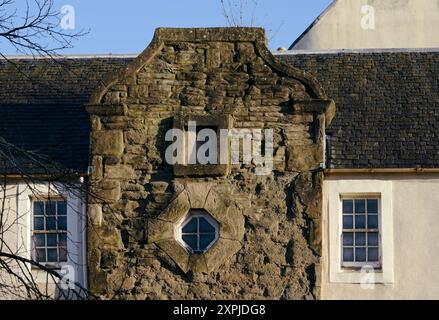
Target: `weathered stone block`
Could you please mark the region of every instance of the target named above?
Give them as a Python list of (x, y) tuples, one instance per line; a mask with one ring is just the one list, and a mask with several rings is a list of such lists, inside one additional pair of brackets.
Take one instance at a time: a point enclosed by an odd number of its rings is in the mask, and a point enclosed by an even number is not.
[(220, 44), (216, 44), (218, 45), (213, 45), (207, 50), (206, 57), (206, 67), (209, 68), (218, 68), (220, 65), (221, 61), (221, 57), (219, 48)]
[(103, 158), (100, 156), (93, 156), (91, 166), (92, 164), (92, 170), (91, 179), (94, 180), (99, 180), (103, 178), (103, 173), (102, 169), (103, 165)]
[(92, 132), (91, 143), (93, 146), (92, 152), (96, 155), (114, 155), (118, 156), (122, 154), (124, 150), (124, 146), (123, 137), (122, 131), (116, 130), (109, 130), (107, 131), (100, 131)]
[(165, 192), (169, 185), (169, 183), (165, 181), (154, 181), (150, 183), (152, 190), (150, 190), (154, 193), (161, 193)]
[(106, 202), (113, 202), (119, 200), (121, 194), (120, 189), (120, 183), (121, 182), (117, 181), (102, 180), (102, 181), (95, 184), (94, 183), (94, 188), (93, 188), (96, 193), (95, 196), (96, 200)]
[(241, 243), (238, 241), (226, 239), (222, 239), (215, 243), (209, 251), (204, 254), (208, 273), (209, 272), (218, 269), (221, 265), (225, 261), (235, 254), (241, 247)]
[(323, 156), (321, 146), (315, 145), (307, 145), (303, 146), (291, 144), (286, 148), (287, 164), (287, 169), (294, 171), (307, 171), (313, 169), (318, 169), (323, 161)]
[(123, 243), (121, 237), (120, 231), (116, 228), (104, 225), (99, 228), (93, 228), (93, 231), (89, 233), (89, 243), (94, 243), (98, 245), (100, 249), (118, 250), (124, 248)]
[(208, 183), (188, 183), (185, 185), (185, 189), (187, 190), (191, 207), (192, 208), (204, 208), (206, 200), (212, 186), (212, 184)]
[(135, 179), (137, 176), (132, 166), (126, 165), (109, 165), (105, 167), (105, 172), (104, 176), (109, 179), (113, 179), (126, 180)]
[(176, 222), (184, 216), (189, 210), (191, 208), (187, 192), (183, 191), (167, 206), (165, 210), (161, 213), (160, 218), (164, 220), (172, 222)]
[(89, 220), (91, 224), (97, 226), (101, 226), (102, 222), (102, 206), (99, 204), (89, 204), (88, 207), (88, 214)]
[(174, 262), (178, 265), (181, 270), (185, 273), (189, 270), (189, 261), (190, 257), (189, 253), (174, 240), (173, 239), (171, 240), (164, 240), (158, 241), (157, 240), (156, 245), (169, 255)]
[(170, 222), (162, 220), (161, 221), (159, 217), (158, 219), (148, 219), (147, 221), (148, 237), (148, 243), (153, 243), (162, 240), (173, 240), (174, 238), (174, 224)]
[(134, 144), (144, 144), (147, 140), (147, 134), (146, 130), (130, 130), (125, 132), (127, 143)]

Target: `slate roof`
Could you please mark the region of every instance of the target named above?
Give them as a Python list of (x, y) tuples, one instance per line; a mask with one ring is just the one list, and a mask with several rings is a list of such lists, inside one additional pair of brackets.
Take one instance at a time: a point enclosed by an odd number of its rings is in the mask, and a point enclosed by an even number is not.
[[(56, 61), (44, 59), (11, 59), (11, 63), (0, 59), (0, 136), (15, 147), (31, 151), (44, 156), (40, 161), (34, 161), (25, 157), (21, 157), (20, 166), (24, 166), (28, 172), (46, 173), (46, 169), (40, 163), (44, 162), (46, 166), (68, 169), (80, 172), (86, 172), (88, 163), (89, 145), (89, 118), (83, 106), (88, 100), (91, 93), (105, 75), (115, 69), (125, 66), (131, 58), (79, 58), (75, 59), (57, 59)], [(1, 171), (8, 173), (17, 173), (16, 165), (6, 165), (2, 160)], [(0, 160), (5, 157), (17, 159), (9, 156), (10, 148), (0, 141), (0, 152), (5, 152)]]
[[(379, 51), (295, 53), (289, 52), (276, 56), (282, 61), (310, 72), (321, 82), (329, 98), (336, 100), (337, 114), (328, 130), (332, 142), (330, 162), (331, 168), (413, 168), (418, 166), (428, 168), (439, 167), (439, 50), (395, 52)], [(36, 60), (16, 59), (14, 66), (0, 59), (0, 137), (21, 148), (39, 153), (69, 169), (85, 173), (88, 162), (89, 140), (89, 125), (88, 116), (83, 107), (93, 90), (107, 73), (123, 67), (134, 58), (126, 57), (93, 57), (91, 58), (63, 59), (57, 62), (42, 59)], [(10, 168), (4, 170), (14, 171)]]
[(278, 55), (279, 59), (311, 73), (317, 78), (324, 88), (328, 97), (335, 101), (337, 108), (336, 115), (327, 133), (332, 136), (331, 167), (336, 168), (412, 168), (419, 167), (428, 168), (439, 167), (439, 50), (407, 50), (403, 51), (385, 50), (368, 50), (366, 51), (288, 54)]

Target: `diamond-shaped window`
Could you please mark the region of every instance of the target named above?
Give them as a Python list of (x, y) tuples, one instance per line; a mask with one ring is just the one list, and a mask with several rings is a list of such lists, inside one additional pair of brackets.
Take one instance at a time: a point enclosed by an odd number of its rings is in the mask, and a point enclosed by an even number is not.
[(179, 224), (177, 228), (177, 239), (180, 244), (192, 253), (204, 253), (219, 239), (219, 224), (206, 210), (190, 210), (188, 213)]

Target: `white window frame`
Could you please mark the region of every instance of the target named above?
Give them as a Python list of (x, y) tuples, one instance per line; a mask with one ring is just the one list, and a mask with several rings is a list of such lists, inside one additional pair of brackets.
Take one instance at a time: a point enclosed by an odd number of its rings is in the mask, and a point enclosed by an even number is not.
[[(66, 221), (67, 225), (67, 230), (55, 230), (57, 231), (51, 230), (52, 232), (46, 230), (42, 230), (36, 231), (34, 227), (34, 202), (62, 201), (66, 202), (66, 219), (68, 220), (69, 205), (72, 201), (67, 194), (54, 193), (54, 194), (38, 197), (32, 196), (30, 197), (31, 207), (31, 242), (36, 234), (46, 234), (50, 233), (58, 235), (63, 233), (67, 235), (67, 242), (69, 241), (69, 237), (71, 237), (71, 229), (69, 229), (68, 221)], [(64, 266), (68, 264), (69, 258), (68, 259), (69, 253), (68, 249), (66, 246), (67, 254), (67, 261), (59, 261), (59, 254), (58, 257), (58, 261), (54, 262), (37, 262), (40, 264), (52, 269), (60, 269)], [(31, 243), (31, 255), (36, 262), (36, 249), (33, 243)], [(47, 243), (45, 247), (46, 251), (46, 256), (47, 254)], [(57, 244), (57, 248), (59, 251), (59, 244)], [(45, 259), (47, 260), (47, 255)]]
[[(342, 260), (342, 232), (343, 228), (342, 221), (342, 197), (348, 197), (373, 198), (380, 197), (379, 208), (380, 245), (381, 269), (374, 271), (374, 279), (375, 283), (380, 283), (389, 284), (394, 282), (394, 254), (393, 231), (392, 192), (392, 182), (387, 180), (369, 179), (345, 179), (341, 178), (338, 180), (334, 179), (328, 180), (328, 212), (329, 278), (330, 282), (337, 283), (363, 283), (366, 274), (359, 268), (354, 269), (343, 267)], [(366, 270), (370, 274), (370, 267)]]
[[(66, 190), (59, 190), (48, 183), (40, 183), (31, 185), (31, 187), (25, 182), (16, 183), (17, 205), (17, 241), (18, 253), (24, 257), (30, 259), (32, 258), (32, 244), (31, 242), (33, 230), (33, 202), (38, 194), (41, 198), (50, 197), (57, 198), (62, 197), (67, 199), (67, 225), (68, 229), (67, 246), (68, 257), (67, 262), (58, 263), (59, 268), (70, 267), (75, 273), (75, 281), (87, 288), (87, 273), (86, 234), (86, 203), (73, 192)], [(27, 269), (32, 271), (32, 275), (38, 283), (49, 284), (53, 282), (51, 278), (47, 276), (46, 272), (35, 267), (28, 263)]]
[[(381, 198), (379, 194), (365, 194), (344, 194), (340, 196), (340, 207), (342, 220), (341, 222), (340, 245), (341, 254), (340, 252), (341, 264), (341, 268), (348, 270), (349, 269), (360, 269), (363, 267), (371, 267), (379, 271), (382, 267), (382, 258), (381, 223)], [(361, 262), (348, 262), (343, 260), (343, 234), (344, 230), (343, 223), (343, 217), (344, 215), (342, 211), (343, 207), (343, 200), (359, 200), (361, 199), (367, 200), (372, 199), (378, 201), (378, 229), (378, 242), (379, 240), (378, 249), (378, 258), (379, 258), (377, 262), (367, 262), (369, 261)], [(359, 231), (355, 228), (351, 231), (346, 232), (358, 233), (357, 232), (365, 233), (367, 238), (367, 233), (372, 232), (376, 232), (376, 229), (369, 229), (366, 224), (366, 228), (362, 229)], [(353, 239), (354, 242), (353, 247), (356, 248), (355, 241), (355, 235)], [(355, 221), (355, 212), (352, 217)], [(364, 214), (367, 215), (368, 211)]]
[(178, 222), (175, 228), (174, 232), (176, 241), (181, 245), (188, 251), (191, 253), (196, 253), (183, 239), (182, 228), (193, 218), (200, 218), (200, 217), (204, 218), (214, 227), (215, 231), (215, 237), (213, 241), (207, 246), (205, 250), (200, 253), (206, 253), (219, 239), (219, 233), (220, 227), (218, 222), (214, 218), (210, 216), (211, 215), (203, 210), (205, 209), (191, 209), (185, 217)]

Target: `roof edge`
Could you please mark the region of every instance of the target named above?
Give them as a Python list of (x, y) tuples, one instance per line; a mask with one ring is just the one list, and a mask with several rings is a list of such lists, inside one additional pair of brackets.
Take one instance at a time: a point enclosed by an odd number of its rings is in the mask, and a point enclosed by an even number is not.
[(360, 54), (369, 53), (420, 53), (439, 52), (439, 48), (361, 48), (357, 49), (335, 49), (313, 50), (289, 50), (282, 52), (273, 52), (273, 55), (280, 56), (287, 55), (301, 55), (334, 54), (347, 54), (356, 53)]
[(328, 5), (323, 11), (323, 12), (319, 14), (319, 15), (302, 33), (290, 46), (288, 50), (292, 50), (295, 45), (306, 36), (311, 29), (331, 10), (336, 4), (339, 1), (337, 0), (333, 0), (333, 2)]
[(48, 59), (52, 60), (69, 59), (90, 59), (107, 58), (105, 59), (112, 58), (136, 58), (139, 54), (115, 54), (110, 53), (106, 54), (72, 54), (52, 56), (43, 56), (21, 55), (8, 55), (0, 56), (0, 61), (3, 60), (43, 60)]
[(325, 169), (324, 172), (326, 174), (400, 174), (409, 173), (416, 174), (439, 173), (439, 168), (426, 168), (422, 167), (394, 168), (369, 168), (366, 167), (362, 168), (335, 168)]

